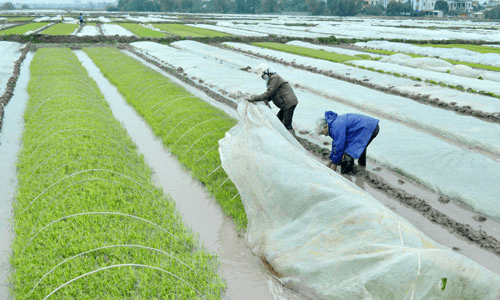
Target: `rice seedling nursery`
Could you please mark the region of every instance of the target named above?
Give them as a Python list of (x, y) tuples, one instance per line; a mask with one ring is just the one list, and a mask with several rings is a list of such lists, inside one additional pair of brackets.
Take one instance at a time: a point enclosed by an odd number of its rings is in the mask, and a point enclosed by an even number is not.
[[(498, 25), (490, 22), (472, 24), (458, 20), (353, 18), (275, 15), (153, 14), (85, 11), (85, 23), (79, 24), (77, 11), (29, 11), (0, 14), (0, 89), (1, 112), (0, 133), (0, 190), (1, 229), (0, 268), (0, 299), (340, 299), (354, 295), (384, 299), (495, 299), (500, 293), (500, 207), (496, 204), (500, 177), (500, 111)], [(367, 114), (380, 120), (380, 133), (368, 150), (368, 166), (347, 176), (326, 168), (332, 140), (317, 133), (317, 120), (327, 112)], [(295, 135), (288, 134), (276, 118), (277, 107), (250, 104), (245, 100), (266, 90), (266, 85), (254, 71), (263, 61), (290, 83), (300, 101), (293, 118)], [(154, 143), (141, 141), (128, 129), (143, 121), (153, 139), (183, 170), (159, 170), (144, 150)], [(190, 189), (200, 189), (209, 200), (169, 195), (181, 182), (162, 180), (162, 172), (190, 178)], [(125, 107), (137, 114), (137, 120), (122, 120)]]

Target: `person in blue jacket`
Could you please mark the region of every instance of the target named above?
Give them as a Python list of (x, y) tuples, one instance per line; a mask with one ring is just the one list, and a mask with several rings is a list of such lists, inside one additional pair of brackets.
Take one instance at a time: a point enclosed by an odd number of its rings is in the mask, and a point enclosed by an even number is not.
[(329, 136), (333, 139), (332, 144), (332, 150), (330, 154), (330, 160), (328, 167), (336, 170), (337, 165), (340, 164), (342, 174), (354, 172), (354, 159), (358, 159), (359, 166), (366, 166), (366, 150), (368, 146), (378, 134), (379, 130), (379, 120), (365, 115), (349, 113), (349, 114), (338, 115), (334, 112), (330, 111), (326, 111), (325, 116), (322, 120), (320, 127), (321, 134)]

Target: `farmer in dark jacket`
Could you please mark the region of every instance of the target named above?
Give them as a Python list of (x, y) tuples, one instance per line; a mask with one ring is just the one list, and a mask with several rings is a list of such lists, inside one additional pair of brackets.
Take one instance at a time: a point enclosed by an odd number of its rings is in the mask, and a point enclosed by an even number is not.
[(332, 150), (330, 154), (331, 160), (327, 166), (335, 170), (339, 162), (341, 166), (341, 173), (348, 173), (354, 171), (354, 159), (358, 159), (359, 166), (366, 166), (366, 149), (373, 139), (378, 135), (379, 129), (379, 120), (374, 118), (359, 114), (350, 114), (338, 115), (334, 112), (326, 110), (325, 115), (321, 122), (320, 133), (324, 135), (328, 135), (333, 139), (332, 144)]
[(295, 135), (292, 125), (293, 114), (298, 102), (297, 98), (289, 83), (275, 72), (266, 64), (260, 64), (257, 68), (257, 75), (267, 82), (267, 90), (260, 95), (252, 97), (249, 102), (266, 101), (266, 105), (270, 100), (280, 109), (277, 115), (278, 118), (284, 125), (292, 135)]

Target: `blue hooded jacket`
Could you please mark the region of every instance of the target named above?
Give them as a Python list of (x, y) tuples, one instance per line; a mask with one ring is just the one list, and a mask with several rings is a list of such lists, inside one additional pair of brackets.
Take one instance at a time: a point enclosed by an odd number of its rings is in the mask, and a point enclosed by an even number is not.
[(330, 154), (331, 161), (335, 164), (339, 164), (344, 153), (345, 152), (355, 159), (359, 158), (365, 149), (379, 121), (378, 119), (372, 118), (364, 115), (356, 114), (350, 114), (338, 115), (334, 112), (330, 111), (326, 111), (325, 116), (329, 129), (329, 136), (333, 139), (332, 144), (332, 150)]

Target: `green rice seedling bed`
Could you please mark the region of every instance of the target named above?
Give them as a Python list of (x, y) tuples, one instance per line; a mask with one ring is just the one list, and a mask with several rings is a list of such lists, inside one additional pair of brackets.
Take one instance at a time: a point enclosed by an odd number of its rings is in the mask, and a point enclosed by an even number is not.
[(201, 181), (221, 206), (225, 214), (231, 217), (239, 230), (245, 229), (247, 224), (246, 214), (237, 190), (221, 166), (220, 158), (218, 150), (218, 142), (236, 122), (222, 111), (197, 98), (162, 75), (116, 49), (106, 48), (89, 48), (84, 50), (93, 60), (103, 73), (120, 91), (125, 98), (139, 113), (146, 121), (163, 143), (191, 173), (191, 175)]
[(459, 64), (466, 65), (472, 68), (488, 70), (493, 71), (500, 71), (500, 67), (491, 66), (482, 64), (473, 63), (458, 61), (446, 59), (443, 59), (451, 63), (456, 65)]
[(500, 48), (477, 45), (467, 44), (413, 44), (416, 46), (426, 47), (441, 48), (459, 48), (477, 52), (480, 53), (500, 53)]
[(14, 206), (14, 224), (15, 236), (11, 261), (14, 270), (11, 279), (13, 296), (18, 299), (219, 299), (225, 284), (218, 274), (219, 260), (201, 247), (197, 237), (185, 226), (172, 201), (152, 181), (151, 172), (123, 127), (114, 117), (106, 101), (77, 58), (69, 49), (55, 48), (40, 48), (36, 53), (30, 66), (31, 76), (28, 86), (29, 99), (25, 113), (25, 128), (18, 163), (18, 189)]
[(45, 30), (41, 32), (41, 34), (54, 35), (67, 35), (71, 34), (77, 29), (79, 25), (76, 24), (60, 23), (53, 26), (52, 26)]
[(22, 22), (31, 21), (35, 18), (33, 17), (10, 17), (5, 20), (2, 21), (7, 22)]
[(190, 26), (182, 24), (154, 24), (155, 27), (172, 35), (183, 37), (220, 37), (233, 36), (229, 34), (207, 29)]
[(27, 32), (36, 30), (45, 26), (49, 24), (50, 23), (41, 22), (39, 23), (31, 23), (6, 29), (4, 30), (0, 30), (0, 35), (10, 35), (15, 34), (22, 35), (26, 33)]
[(138, 36), (143, 37), (161, 38), (166, 36), (166, 34), (164, 33), (147, 28), (139, 24), (131, 23), (119, 23), (119, 25), (132, 32)]
[(356, 60), (362, 60), (367, 59), (367, 57), (353, 56), (347, 55), (328, 52), (323, 50), (319, 50), (313, 49), (297, 46), (278, 43), (270, 42), (263, 42), (259, 43), (252, 43), (253, 45), (265, 48), (287, 52), (304, 56), (326, 60), (341, 63), (345, 61)]

